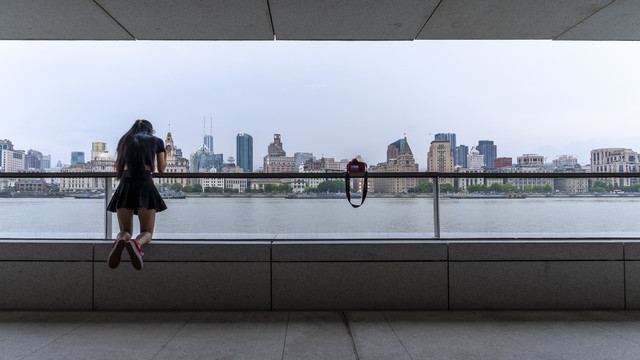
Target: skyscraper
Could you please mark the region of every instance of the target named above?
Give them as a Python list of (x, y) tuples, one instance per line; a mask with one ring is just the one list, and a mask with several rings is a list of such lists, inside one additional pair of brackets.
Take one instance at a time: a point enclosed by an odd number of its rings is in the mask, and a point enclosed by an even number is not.
[(313, 155), (312, 153), (304, 152), (295, 152), (294, 155), (295, 161), (295, 165), (296, 169), (299, 169), (301, 165), (303, 165), (306, 161), (310, 160), (314, 160), (316, 159)]
[(211, 135), (204, 135), (203, 139), (203, 143), (208, 149), (212, 154), (213, 152), (213, 136)]
[(12, 142), (10, 140), (4, 139), (5, 140), (0, 140), (0, 150), (14, 150)]
[(441, 141), (449, 141), (452, 149), (456, 148), (456, 134), (454, 133), (438, 133), (434, 135), (434, 140)]
[(25, 156), (25, 170), (33, 169), (40, 170), (42, 169), (42, 164), (41, 164), (43, 156), (42, 153), (36, 150), (32, 149), (28, 150)]
[(488, 169), (494, 169), (494, 161), (497, 157), (497, 145), (494, 145), (494, 142), (489, 140), (480, 140), (477, 147), (476, 147), (479, 152), (479, 154), (484, 156), (483, 165)]
[[(453, 164), (453, 154), (450, 148), (451, 144), (449, 140), (435, 140), (431, 142), (427, 158), (427, 171), (432, 172), (453, 172), (454, 165)], [(440, 179), (442, 184), (447, 183), (453, 185), (453, 179), (449, 178)]]
[[(406, 137), (393, 143), (388, 146), (388, 155), (395, 155), (386, 162), (373, 167), (371, 171), (376, 172), (418, 172), (420, 166), (416, 163)], [(380, 192), (401, 193), (406, 192), (418, 185), (420, 179), (416, 178), (378, 178), (373, 186), (375, 192)], [(389, 154), (389, 150), (393, 150), (393, 154)]]
[(106, 147), (106, 143), (100, 142), (94, 142), (93, 141), (92, 146), (91, 160), (96, 160), (100, 157), (99, 156), (106, 152), (107, 152)]
[(460, 145), (455, 147), (454, 154), (454, 166), (459, 166), (463, 168), (468, 168), (468, 165), (467, 158), (469, 154), (469, 147), (465, 145)]
[(71, 152), (71, 165), (75, 165), (76, 163), (83, 162), (84, 164), (85, 160), (84, 156), (85, 156), (84, 152), (76, 151), (73, 152)]
[(400, 139), (388, 145), (387, 150), (387, 162), (389, 162), (389, 160), (398, 158), (400, 152), (403, 147), (405, 140), (406, 139)]
[(244, 169), (244, 172), (253, 172), (253, 139), (251, 135), (243, 133), (239, 133), (236, 137), (236, 158), (237, 166)]

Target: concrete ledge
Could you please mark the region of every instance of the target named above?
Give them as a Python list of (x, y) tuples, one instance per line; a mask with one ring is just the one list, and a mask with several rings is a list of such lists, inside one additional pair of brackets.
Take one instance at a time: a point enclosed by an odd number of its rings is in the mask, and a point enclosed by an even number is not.
[(125, 252), (122, 264), (114, 271), (105, 264), (112, 241), (0, 241), (0, 309), (141, 310), (301, 310), (508, 309), (615, 309), (640, 308), (640, 243), (623, 241), (451, 241), (447, 242), (414, 239), (394, 240), (353, 240), (317, 239), (306, 241), (290, 240), (188, 241), (155, 241), (145, 248), (145, 269), (139, 272), (132, 269)]
[(624, 246), (622, 242), (597, 242), (565, 241), (542, 240), (538, 241), (480, 242), (453, 242), (449, 244), (449, 261), (526, 261), (539, 260), (543, 261), (554, 260), (622, 260), (624, 256)]
[(105, 263), (94, 263), (95, 280), (94, 301), (96, 310), (269, 310), (271, 304), (270, 263), (215, 262), (145, 262), (144, 269), (136, 272), (128, 263), (123, 263), (115, 270), (108, 268)]
[(538, 261), (532, 262), (453, 262), (449, 263), (450, 295), (450, 310), (472, 309), (625, 309), (624, 272), (624, 265), (622, 261)]
[[(169, 262), (222, 261), (256, 261), (269, 262), (271, 257), (271, 242), (267, 241), (154, 241), (143, 249), (145, 254), (144, 259), (145, 262)], [(112, 241), (95, 243), (95, 253), (96, 261), (106, 261), (113, 243)], [(123, 255), (123, 260), (127, 261), (128, 257)]]
[(92, 310), (92, 262), (9, 261), (0, 261), (0, 309), (61, 310)]
[(640, 241), (625, 241), (624, 244), (625, 253), (624, 256), (625, 260), (640, 260)]
[(0, 261), (14, 260), (29, 261), (93, 261), (93, 241), (50, 241), (26, 240), (20, 241), (0, 240)]
[(294, 262), (321, 261), (447, 261), (447, 244), (443, 242), (431, 241), (400, 240), (396, 241), (389, 240), (386, 241), (274, 241), (273, 246), (273, 254), (272, 261), (277, 262), (281, 261)]
[(333, 310), (412, 309), (447, 309), (447, 273), (446, 262), (293, 262), (289, 263), (273, 263), (272, 275), (273, 293), (273, 310)]

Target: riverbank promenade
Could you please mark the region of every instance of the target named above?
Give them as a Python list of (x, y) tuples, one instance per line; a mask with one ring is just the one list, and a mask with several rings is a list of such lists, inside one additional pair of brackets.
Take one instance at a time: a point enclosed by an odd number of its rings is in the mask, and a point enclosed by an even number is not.
[(640, 359), (640, 311), (462, 311), (278, 312), (68, 312), (2, 311), (0, 315), (0, 359), (15, 359), (230, 359), (411, 359), (582, 359)]

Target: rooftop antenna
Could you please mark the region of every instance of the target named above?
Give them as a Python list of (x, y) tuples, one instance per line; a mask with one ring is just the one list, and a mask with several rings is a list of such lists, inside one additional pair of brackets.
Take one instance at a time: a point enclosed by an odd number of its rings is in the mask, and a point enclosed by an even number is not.
[(206, 134), (206, 117), (203, 117), (203, 139)]

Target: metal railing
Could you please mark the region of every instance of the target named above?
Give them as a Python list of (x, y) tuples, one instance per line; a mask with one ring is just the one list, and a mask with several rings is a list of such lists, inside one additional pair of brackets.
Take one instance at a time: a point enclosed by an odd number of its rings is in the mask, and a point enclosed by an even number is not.
[[(582, 178), (593, 179), (616, 178), (640, 178), (640, 173), (622, 173), (610, 172), (588, 173), (562, 172), (496, 172), (480, 173), (476, 172), (470, 173), (457, 172), (451, 173), (429, 172), (368, 172), (367, 177), (372, 178), (412, 178), (431, 179), (433, 184), (433, 194), (434, 237), (440, 240), (440, 179), (457, 179), (462, 178), (469, 179), (480, 178), (485, 179), (494, 178), (510, 179), (517, 178)], [(212, 178), (255, 179), (306, 179), (310, 178), (325, 179), (345, 179), (346, 172), (328, 172), (326, 173), (154, 173), (154, 177), (167, 179), (176, 178), (182, 179), (187, 178), (191, 179)], [(20, 179), (37, 178), (41, 179), (48, 178), (103, 178), (105, 182), (105, 209), (112, 196), (114, 172), (0, 172), (0, 178)], [(112, 213), (105, 211), (105, 239), (112, 239)], [(349, 174), (351, 178), (364, 178), (364, 173)]]

